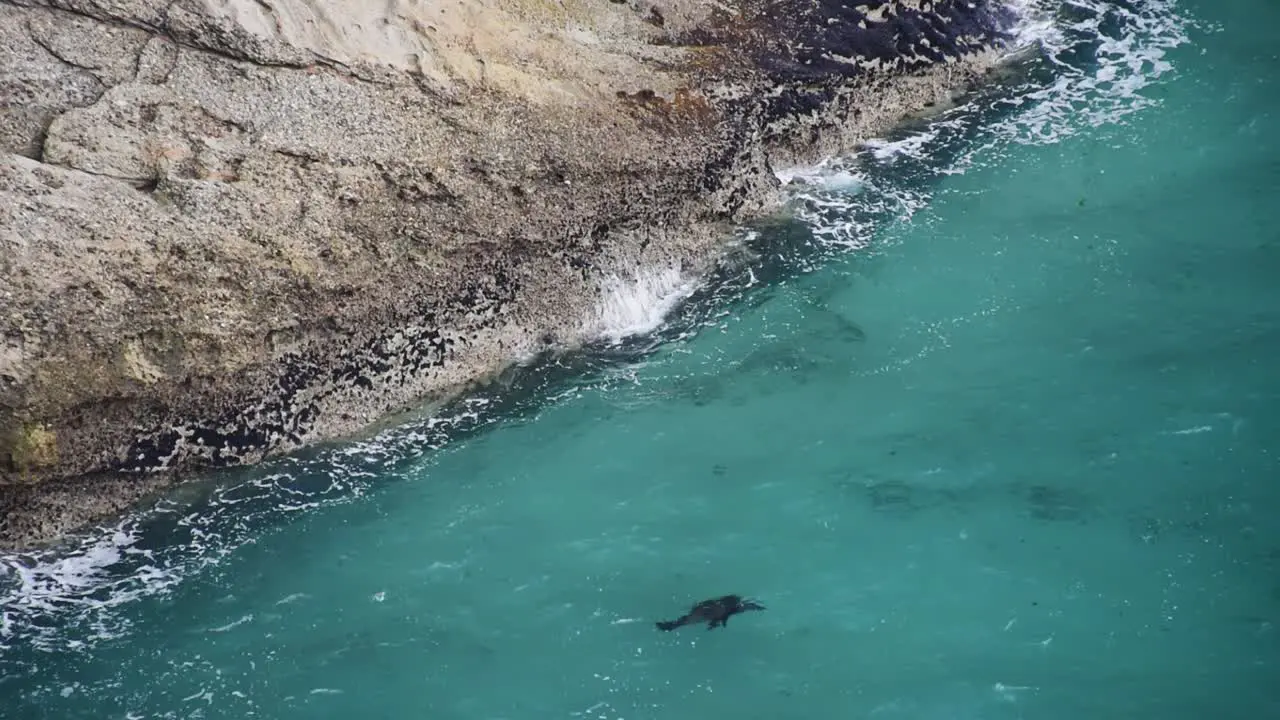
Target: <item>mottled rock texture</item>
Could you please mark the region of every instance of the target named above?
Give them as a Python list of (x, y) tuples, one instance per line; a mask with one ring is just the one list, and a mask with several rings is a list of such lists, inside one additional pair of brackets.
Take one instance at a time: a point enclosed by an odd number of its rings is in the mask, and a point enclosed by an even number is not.
[(647, 0), (0, 0), (0, 544), (30, 544), (117, 509), (157, 485), (155, 470), (249, 463), (317, 440), (353, 434), (388, 413), (457, 387), (550, 344), (574, 343), (587, 331), (603, 277), (659, 266), (696, 274), (712, 260), (729, 224), (770, 209), (777, 184), (771, 167), (836, 151), (971, 83), (987, 67), (1012, 17), (989, 0), (864, 2), (729, 0), (717, 3)]

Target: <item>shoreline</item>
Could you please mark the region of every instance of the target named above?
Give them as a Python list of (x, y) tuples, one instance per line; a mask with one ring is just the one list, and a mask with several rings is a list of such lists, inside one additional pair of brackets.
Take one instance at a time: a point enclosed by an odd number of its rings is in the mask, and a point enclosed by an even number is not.
[[(0, 474), (0, 547), (22, 549), (51, 542), (71, 531), (124, 510), (205, 468), (249, 465), (315, 444), (363, 436), (405, 412), (422, 413), (432, 397), (459, 397), (531, 355), (582, 344), (583, 323), (601, 306), (605, 278), (653, 269), (699, 278), (718, 261), (732, 227), (782, 208), (775, 167), (838, 152), (978, 86), (999, 57), (990, 47), (896, 75), (840, 77), (836, 86), (778, 112), (759, 99), (761, 87), (808, 88), (779, 70), (777, 77), (743, 74), (757, 48), (744, 48), (732, 62), (699, 69), (701, 94), (618, 91), (619, 104), (587, 104), (591, 116), (628, 127), (634, 135), (574, 122), (555, 106), (531, 110), (489, 90), (452, 105), (426, 93), (431, 109), (451, 118), (434, 148), (454, 158), (453, 166), (375, 159), (277, 146), (264, 155), (251, 149), (272, 131), (260, 119), (221, 118), (222, 139), (248, 143), (231, 179), (185, 176), (190, 167), (161, 164), (150, 189), (90, 166), (96, 158), (53, 146), (102, 147), (113, 134), (84, 136), (95, 122), (121, 131), (132, 127), (98, 103), (54, 120), (40, 160), (13, 154), (0, 160), (0, 195), (19, 185), (25, 212), (0, 227), (40, 239), (41, 201), (66, 189), (95, 191), (96, 206), (125, 208), (152, 222), (207, 236), (168, 261), (183, 270), (170, 278), (154, 263), (152, 281), (170, 280), (158, 298), (128, 278), (130, 262), (106, 267), (103, 276), (128, 290), (96, 288), (83, 301), (118, 312), (142, 311), (139, 329), (98, 313), (88, 337), (67, 322), (85, 322), (85, 305), (56, 303), (78, 287), (69, 282), (43, 298), (28, 291), (28, 305), (62, 321), (52, 329), (7, 328), (19, 351), (0, 358), (24, 372), (0, 397), (0, 408), (19, 407), (0, 422), (8, 441), (8, 470)], [(507, 150), (547, 143), (532, 166), (498, 152), (476, 157), (478, 132), (486, 110), (512, 121)], [(243, 215), (243, 203), (269, 190), (302, 205), (269, 216), (269, 226), (245, 219), (232, 239), (218, 233), (215, 217)], [(242, 239), (265, 228), (311, 243), (311, 252), (260, 237), (256, 244), (274, 253), (275, 276), (258, 272), (261, 254)], [(147, 106), (165, 80), (140, 89), (136, 81), (111, 88), (117, 102), (164, 110), (171, 98)], [(222, 312), (222, 317), (171, 317), (173, 299)], [(287, 219), (306, 226), (308, 202), (325, 217), (310, 236), (289, 235)], [(227, 160), (228, 151), (207, 138), (194, 152), (208, 166)], [(227, 64), (216, 54), (186, 60), (193, 78), (210, 71), (199, 63)], [(285, 70), (298, 78), (335, 75), (328, 64)], [(170, 230), (149, 236), (146, 245), (184, 245)], [(365, 241), (358, 252), (334, 242), (333, 223), (343, 237)], [(201, 283), (194, 272), (222, 271), (216, 283)], [(229, 186), (247, 182), (248, 194), (228, 198)], [(439, 247), (440, 226), (458, 240)], [(249, 72), (275, 73), (277, 67), (248, 64)], [(413, 241), (425, 222), (431, 242)], [(138, 61), (157, 44), (150, 32)], [(243, 343), (264, 331), (258, 350)], [(183, 63), (181, 43), (170, 76)], [(60, 346), (60, 333), (82, 336)], [(191, 257), (203, 247), (214, 259)], [(14, 460), (20, 444), (29, 457)]]

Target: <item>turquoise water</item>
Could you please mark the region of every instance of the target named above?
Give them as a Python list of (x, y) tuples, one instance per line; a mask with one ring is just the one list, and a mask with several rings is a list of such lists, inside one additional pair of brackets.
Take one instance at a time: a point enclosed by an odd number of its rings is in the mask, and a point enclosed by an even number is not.
[[(1280, 448), (1280, 215), (1280, 52), (1274, 41), (1280, 7), (1266, 1), (1199, 3), (1095, 3), (1037, 30), (1054, 62), (1038, 62), (1028, 81), (845, 162), (809, 170), (794, 224), (761, 228), (757, 257), (727, 268), (652, 337), (523, 369), (435, 420), (418, 420), (372, 441), (318, 450), (247, 473), (223, 475), (43, 558), (6, 558), (0, 716), (18, 718), (698, 718), (1135, 719), (1280, 717)], [(735, 617), (726, 630), (657, 633), (652, 621), (679, 616), (694, 600), (731, 592), (757, 597), (769, 610)]]

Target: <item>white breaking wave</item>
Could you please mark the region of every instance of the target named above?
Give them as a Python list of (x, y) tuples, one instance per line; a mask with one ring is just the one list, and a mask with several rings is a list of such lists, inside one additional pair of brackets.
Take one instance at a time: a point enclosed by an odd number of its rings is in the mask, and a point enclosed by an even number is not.
[(1040, 0), (1006, 0), (1006, 5), (1012, 8), (1019, 17), (1018, 23), (1012, 30), (1013, 37), (1010, 48), (1004, 53), (1005, 58), (1012, 57), (1035, 45), (1054, 47), (1062, 44), (1064, 37), (1063, 31), (1054, 19), (1054, 11), (1062, 5), (1056, 2), (1050, 3)]
[[(4, 609), (0, 632), (0, 639), (12, 638), (20, 617), (68, 612), (91, 619), (88, 638), (34, 637), (35, 646), (48, 650), (76, 649), (88, 642), (121, 636), (130, 625), (123, 617), (113, 617), (105, 611), (166, 590), (178, 581), (178, 575), (156, 566), (149, 552), (134, 547), (139, 538), (130, 520), (122, 520), (116, 527), (86, 539), (74, 550), (49, 553), (43, 557), (21, 559), (8, 557), (0, 558), (0, 578), (8, 587), (0, 597)], [(118, 564), (130, 559), (143, 561), (141, 565), (126, 576), (111, 572)]]
[(672, 268), (651, 268), (636, 271), (629, 278), (611, 274), (602, 282), (601, 299), (593, 314), (585, 321), (584, 332), (590, 340), (605, 340), (616, 343), (627, 338), (652, 332), (660, 327), (675, 306), (695, 291), (698, 281)]
[[(856, 158), (833, 158), (808, 168), (791, 168), (775, 173), (786, 187), (792, 209), (792, 216), (807, 224), (816, 241), (828, 247), (855, 250), (865, 248), (870, 244), (877, 227), (877, 221), (886, 216), (906, 220), (928, 203), (926, 197), (907, 188), (879, 183), (860, 166)], [(883, 141), (879, 147), (895, 147), (899, 144)]]
[[(1092, 13), (1087, 17), (1039, 32), (1034, 38), (1043, 45), (1047, 56), (1061, 75), (1055, 85), (1025, 94), (1029, 108), (1001, 128), (1012, 141), (1038, 144), (1057, 141), (1087, 129), (1121, 122), (1126, 116), (1156, 105), (1158, 101), (1140, 94), (1141, 90), (1152, 85), (1174, 69), (1165, 57), (1168, 50), (1190, 41), (1186, 31), (1191, 23), (1177, 14), (1175, 0), (1147, 0), (1129, 8), (1096, 0), (1074, 0), (1070, 5), (1081, 15)], [(1058, 61), (1058, 57), (1081, 42), (1081, 37), (1099, 42), (1092, 67), (1082, 69)], [(1036, 12), (1044, 14), (1044, 0), (1023, 0)], [(1103, 25), (1111, 25), (1119, 30), (1112, 35)]]
[(775, 175), (784, 186), (793, 184), (819, 187), (838, 190), (856, 190), (863, 186), (864, 178), (842, 166), (836, 158), (828, 158), (813, 166), (790, 167), (775, 171)]

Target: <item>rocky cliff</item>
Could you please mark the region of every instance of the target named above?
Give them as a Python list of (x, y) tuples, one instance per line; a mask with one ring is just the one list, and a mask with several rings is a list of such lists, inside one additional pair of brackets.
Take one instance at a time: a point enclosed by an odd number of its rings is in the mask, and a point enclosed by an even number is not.
[(0, 513), (0, 543), (36, 543), (131, 502), (179, 468), (247, 463), (315, 441), (355, 433), (389, 413), (460, 386), (540, 348), (580, 341), (605, 277), (655, 267), (697, 273), (711, 262), (729, 224), (770, 209), (776, 184), (771, 167), (842, 148), (973, 82), (989, 64), (1011, 16), (989, 0), (907, 0), (849, 3), (826, 0), (503, 0), (0, 0)]

